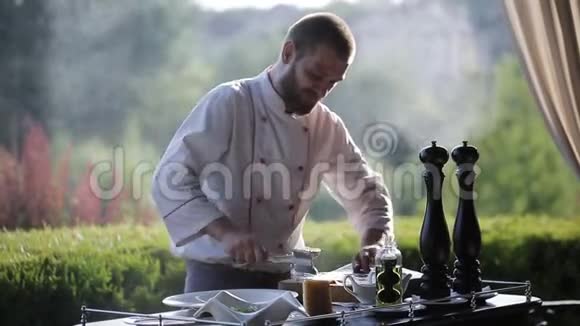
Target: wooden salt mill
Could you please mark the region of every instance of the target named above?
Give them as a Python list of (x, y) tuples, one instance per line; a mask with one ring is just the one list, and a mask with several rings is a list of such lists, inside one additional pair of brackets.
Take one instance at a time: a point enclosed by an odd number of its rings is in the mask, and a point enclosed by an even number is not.
[(479, 158), (479, 154), (476, 148), (467, 144), (465, 140), (462, 145), (455, 147), (452, 152), (452, 159), (456, 162), (457, 166), (456, 175), (458, 179), (459, 187), (459, 199), (455, 223), (453, 233), (453, 249), (456, 256), (454, 273), (453, 290), (459, 293), (464, 294), (481, 291), (482, 287), (480, 264), (478, 259), (481, 251), (481, 232), (475, 210), (474, 201), (474, 186), (475, 176), (474, 165)]
[(422, 260), (424, 264), (420, 271), (423, 273), (420, 286), (422, 298), (429, 299), (442, 298), (450, 295), (450, 279), (448, 275), (447, 262), (449, 261), (451, 246), (450, 237), (445, 218), (442, 201), (442, 187), (444, 176), (442, 169), (449, 158), (449, 152), (444, 148), (436, 145), (436, 141), (432, 141), (432, 145), (421, 150), (419, 157), (426, 169), (423, 174), (426, 186), (427, 194), (427, 200), (426, 209), (420, 235), (420, 252)]

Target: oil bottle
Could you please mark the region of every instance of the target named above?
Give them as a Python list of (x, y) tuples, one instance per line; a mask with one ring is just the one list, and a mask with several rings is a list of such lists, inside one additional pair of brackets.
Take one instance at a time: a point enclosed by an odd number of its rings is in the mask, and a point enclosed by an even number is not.
[(375, 261), (375, 269), (377, 293), (376, 300), (376, 304), (379, 306), (384, 306), (402, 303), (402, 296), (403, 296), (401, 283), (402, 275), (402, 256), (400, 251), (397, 246), (393, 236), (388, 237), (385, 245), (377, 254)]

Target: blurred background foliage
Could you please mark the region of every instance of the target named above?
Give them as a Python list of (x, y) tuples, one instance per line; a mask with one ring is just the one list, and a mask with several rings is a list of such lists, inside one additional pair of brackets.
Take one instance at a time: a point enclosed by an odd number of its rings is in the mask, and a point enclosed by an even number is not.
[[(536, 107), (519, 64), (500, 0), (384, 0), (334, 1), (322, 8), (309, 9), (280, 5), (267, 9), (246, 8), (217, 11), (202, 7), (196, 1), (130, 0), (8, 0), (0, 2), (0, 225), (0, 324), (23, 325), (58, 325), (76, 323), (79, 304), (88, 303), (103, 308), (155, 311), (161, 310), (160, 297), (182, 291), (183, 264), (167, 252), (167, 236), (149, 199), (150, 176), (172, 134), (202, 95), (221, 82), (257, 75), (276, 60), (285, 31), (291, 23), (306, 13), (321, 10), (335, 12), (347, 20), (358, 41), (357, 57), (346, 78), (324, 102), (341, 116), (372, 167), (383, 175), (394, 202), (396, 232), (408, 267), (418, 269), (421, 262), (416, 246), (426, 199), (418, 153), (434, 139), (450, 150), (465, 140), (479, 148), (476, 209), (482, 218), (484, 248), (481, 260), (485, 277), (509, 280), (531, 279), (543, 299), (579, 297), (576, 284), (579, 229), (580, 185), (555, 146)], [(344, 211), (323, 188), (313, 204), (305, 231), (308, 244), (325, 250), (317, 264), (322, 271), (349, 262), (359, 240), (345, 221)], [(388, 155), (376, 155), (367, 148), (366, 131), (376, 122), (386, 122), (395, 132)], [(457, 203), (457, 187), (452, 160), (445, 166), (444, 205), (451, 228)], [(91, 185), (89, 174), (100, 170), (99, 188)], [(24, 307), (32, 307), (30, 312), (17, 315), (6, 313)], [(115, 196), (104, 196), (112, 189)]]
[[(486, 215), (507, 214), (550, 214), (573, 217), (580, 207), (580, 188), (549, 136), (522, 75), (500, 1), (454, 0), (358, 1), (332, 2), (323, 8), (307, 9), (281, 5), (268, 9), (248, 8), (214, 11), (191, 1), (131, 0), (121, 1), (11, 0), (0, 3), (0, 76), (0, 124), (0, 176), (16, 172), (16, 187), (8, 176), (0, 178), (0, 219), (5, 227), (25, 227), (59, 223), (70, 225), (87, 220), (105, 223), (106, 207), (110, 206), (108, 215), (148, 211), (147, 216), (155, 215), (148, 197), (148, 181), (159, 158), (176, 128), (202, 95), (221, 82), (256, 75), (276, 60), (286, 28), (301, 15), (316, 10), (332, 11), (344, 17), (354, 30), (358, 46), (357, 58), (347, 77), (324, 102), (341, 115), (355, 139), (365, 154), (365, 128), (377, 121), (388, 122), (396, 131), (396, 149), (381, 157), (366, 156), (377, 171), (381, 172), (393, 198), (396, 215), (421, 215), (424, 207), (424, 192), (417, 152), (433, 140), (450, 149), (467, 139), (481, 151), (477, 184), (479, 212)], [(103, 168), (102, 188), (110, 190), (116, 180), (123, 180), (122, 206), (89, 198), (92, 193), (80, 191), (91, 168)], [(311, 218), (318, 220), (335, 219), (344, 212), (323, 190), (312, 207)], [(453, 161), (446, 166), (445, 207), (452, 214), (457, 200)], [(63, 199), (58, 206), (39, 209), (49, 215), (32, 216), (26, 205), (49, 205), (50, 199), (27, 203), (32, 193), (39, 198), (57, 192)], [(29, 151), (47, 154), (31, 163), (24, 162), (27, 137), (35, 127), (43, 139), (27, 146)], [(42, 172), (51, 191), (26, 186), (25, 181)], [(115, 164), (114, 148), (122, 150), (123, 165)], [(71, 208), (88, 204), (83, 217)]]

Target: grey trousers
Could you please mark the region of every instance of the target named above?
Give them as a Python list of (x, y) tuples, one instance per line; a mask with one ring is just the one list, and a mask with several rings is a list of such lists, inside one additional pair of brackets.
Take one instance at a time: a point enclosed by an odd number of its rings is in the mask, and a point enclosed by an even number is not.
[(192, 260), (186, 260), (186, 275), (184, 293), (202, 291), (248, 288), (264, 288), (277, 289), (280, 281), (290, 278), (290, 272), (284, 273), (272, 273), (252, 271), (234, 268), (230, 266), (219, 264), (210, 264)]

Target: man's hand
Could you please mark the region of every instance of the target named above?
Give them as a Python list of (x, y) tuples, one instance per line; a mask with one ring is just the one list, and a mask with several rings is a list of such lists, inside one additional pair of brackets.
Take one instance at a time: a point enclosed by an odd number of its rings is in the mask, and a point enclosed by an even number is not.
[(264, 261), (268, 255), (266, 250), (255, 240), (253, 235), (247, 232), (240, 230), (233, 225), (227, 217), (222, 217), (208, 224), (203, 230), (204, 233), (211, 236), (223, 244), (227, 253), (231, 256), (235, 263), (244, 264), (252, 264), (258, 262)]
[(379, 249), (384, 246), (385, 235), (383, 230), (375, 229), (369, 229), (363, 235), (361, 241), (361, 248), (359, 252), (354, 257), (352, 262), (353, 272), (356, 273), (368, 273), (372, 267), (375, 263), (375, 257), (378, 250)]
[(242, 232), (229, 232), (224, 235), (221, 241), (224, 244), (226, 252), (232, 257), (235, 263), (244, 264), (252, 264), (264, 261), (267, 257), (267, 251), (261, 246), (260, 246), (251, 234)]
[(371, 269), (375, 264), (375, 260), (377, 259), (376, 255), (379, 250), (382, 246), (378, 245), (371, 245), (362, 247), (360, 251), (354, 257), (352, 262), (353, 272), (356, 273), (370, 273)]

